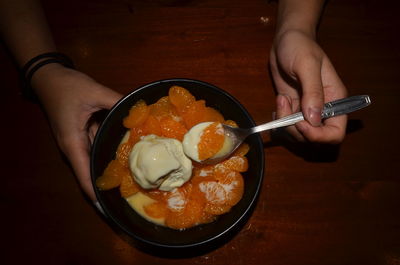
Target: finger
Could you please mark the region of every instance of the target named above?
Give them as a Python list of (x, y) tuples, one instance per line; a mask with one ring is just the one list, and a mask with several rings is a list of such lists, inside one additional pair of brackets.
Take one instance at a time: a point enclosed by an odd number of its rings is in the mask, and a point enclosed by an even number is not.
[(88, 131), (88, 136), (91, 144), (92, 144), (96, 135), (97, 131), (99, 127), (99, 123), (95, 122), (94, 122), (89, 126)]
[[(310, 141), (332, 143), (338, 143), (344, 140), (346, 129), (347, 122), (347, 118), (346, 114), (341, 116), (327, 119), (325, 119), (321, 127), (317, 127), (307, 126), (307, 124), (300, 124), (300, 123), (296, 126), (301, 133)], [(322, 81), (323, 81), (325, 97), (327, 101), (330, 101), (345, 97), (347, 95), (347, 91), (345, 87), (336, 72), (333, 66), (326, 56), (323, 61), (322, 70)]]
[[(291, 98), (285, 95), (282, 95), (278, 94), (276, 99), (277, 105), (276, 117), (277, 119), (285, 117), (293, 113), (292, 109), (292, 105)], [(304, 137), (298, 131), (295, 126), (290, 126), (285, 129), (293, 136), (293, 137), (299, 141), (304, 141)]]
[(323, 108), (324, 100), (323, 88), (322, 84), (321, 71), (322, 63), (315, 59), (304, 58), (298, 66), (294, 71), (299, 78), (302, 88), (303, 95), (301, 104), (303, 113), (306, 119), (311, 125), (315, 126), (319, 126), (321, 123), (321, 113)]
[(90, 165), (89, 148), (88, 139), (84, 136), (77, 135), (75, 136), (71, 135), (65, 140), (64, 144), (60, 145), (68, 158), (79, 182), (81, 186), (85, 193), (89, 196), (92, 201), (96, 201), (96, 198), (92, 184), (89, 165)]
[(347, 90), (337, 73), (334, 67), (330, 61), (328, 57), (325, 57), (323, 61), (322, 68), (322, 80), (325, 92), (325, 99), (327, 102), (343, 98), (347, 96)]
[[(278, 68), (275, 54), (271, 52), (271, 59), (270, 57), (271, 65), (270, 63), (271, 68), (270, 68), (274, 83), (276, 87), (277, 93), (283, 95), (287, 96), (290, 102), (292, 112), (287, 114), (287, 115), (291, 114), (300, 110), (299, 93), (298, 95), (297, 89), (288, 83), (288, 80), (285, 80), (282, 76), (284, 73), (282, 69), (280, 71)], [(293, 81), (290, 83), (294, 84), (294, 80), (290, 80)], [(288, 77), (290, 76), (286, 74), (284, 74)]]
[(345, 114), (337, 117), (331, 118), (325, 121), (325, 126), (315, 127), (307, 123), (300, 122), (296, 124), (296, 128), (300, 131), (302, 135), (310, 141), (314, 142), (325, 143), (337, 144), (344, 140), (345, 134), (345, 126), (343, 126), (343, 123), (346, 123), (347, 118)]

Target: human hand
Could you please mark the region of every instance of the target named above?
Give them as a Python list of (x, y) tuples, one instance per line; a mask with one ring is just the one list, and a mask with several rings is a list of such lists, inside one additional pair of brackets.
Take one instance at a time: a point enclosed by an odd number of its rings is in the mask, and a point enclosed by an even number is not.
[(42, 104), (47, 114), (53, 133), (60, 148), (69, 160), (77, 178), (84, 192), (89, 196), (91, 200), (96, 201), (90, 175), (90, 148), (99, 125), (91, 120), (92, 115), (96, 112), (103, 109), (109, 109), (121, 98), (120, 94), (98, 83), (86, 75), (78, 71), (64, 67), (58, 64), (53, 63), (44, 66), (37, 71), (33, 77), (32, 81), (32, 85)]
[(324, 143), (338, 143), (342, 141), (345, 135), (347, 119), (346, 115), (338, 116), (321, 121), (321, 113), (324, 102), (327, 102), (346, 97), (347, 91), (327, 56), (314, 39), (314, 37), (299, 30), (290, 30), (281, 34), (277, 34), (270, 55), (270, 64), (272, 76), (276, 87), (277, 95), (276, 101), (277, 105), (276, 118), (280, 118), (302, 110), (306, 120), (286, 128), (298, 141), (308, 141)]

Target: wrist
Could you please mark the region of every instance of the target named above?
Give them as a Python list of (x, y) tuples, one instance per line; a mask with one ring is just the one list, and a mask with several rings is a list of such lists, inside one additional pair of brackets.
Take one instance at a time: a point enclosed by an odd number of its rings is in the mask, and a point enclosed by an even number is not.
[[(36, 83), (41, 80), (43, 75), (47, 72), (56, 69), (61, 69), (66, 67), (70, 68), (74, 68), (74, 65), (71, 59), (67, 56), (61, 53), (57, 52), (49, 52), (47, 53), (40, 54), (34, 57), (30, 60), (22, 67), (21, 72), (21, 79), (23, 83), (22, 93), (26, 98), (36, 102), (37, 98), (33, 89), (32, 83), (34, 78)], [(50, 77), (52, 75), (44, 75)]]
[(36, 91), (37, 87), (41, 85), (42, 84), (47, 83), (50, 79), (51, 78), (57, 75), (59, 71), (63, 70), (66, 67), (59, 63), (51, 63), (43, 66), (35, 72), (35, 73), (32, 77), (31, 82), (31, 86), (34, 91)]
[(310, 26), (300, 26), (296, 23), (290, 24), (291, 23), (286, 23), (288, 24), (283, 25), (277, 29), (276, 33), (275, 34), (275, 39), (279, 39), (284, 35), (292, 33), (300, 33), (309, 37), (310, 39), (315, 40), (316, 40), (316, 27)]
[(317, 27), (323, 6), (323, 0), (310, 0), (306, 1), (290, 0), (279, 0), (278, 17), (276, 31), (276, 35), (279, 36), (291, 31), (295, 31), (300, 32), (306, 35), (315, 40)]
[(49, 94), (52, 94), (55, 88), (53, 84), (58, 83), (57, 79), (61, 80), (63, 75), (65, 74), (65, 71), (69, 71), (70, 69), (59, 63), (51, 63), (44, 66), (37, 70), (33, 76), (30, 83), (32, 92), (34, 93), (41, 102), (45, 101)]

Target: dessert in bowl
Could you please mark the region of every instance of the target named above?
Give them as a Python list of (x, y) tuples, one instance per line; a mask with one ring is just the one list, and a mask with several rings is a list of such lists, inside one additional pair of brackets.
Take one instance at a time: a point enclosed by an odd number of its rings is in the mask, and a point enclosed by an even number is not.
[[(251, 127), (256, 125), (249, 114), (240, 103), (226, 92), (210, 84), (200, 81), (185, 79), (169, 79), (156, 82), (140, 87), (120, 100), (111, 110), (98, 130), (92, 149), (91, 166), (92, 179), (98, 200), (108, 218), (128, 235), (146, 247), (154, 247), (163, 249), (204, 248), (217, 245), (239, 230), (249, 216), (257, 198), (263, 177), (264, 161), (263, 147), (260, 135), (253, 135), (247, 139), (245, 145), (248, 146), (245, 156), (247, 166), (245, 172), (241, 171), (243, 185), (240, 198), (225, 211), (213, 216), (206, 215), (201, 222), (177, 224), (173, 222), (179, 218), (171, 218), (167, 220), (153, 220), (134, 207), (131, 196), (137, 193), (121, 195), (120, 189), (103, 189), (101, 183), (107, 168), (111, 161), (117, 160), (116, 153), (127, 134), (127, 130), (131, 132), (135, 130), (134, 124), (127, 118), (135, 105), (142, 101), (149, 105), (154, 104), (162, 98), (168, 96), (172, 87), (180, 87), (185, 89), (198, 100), (203, 100), (208, 108), (214, 109), (224, 117), (224, 121), (233, 120), (241, 127)], [(153, 156), (167, 157), (167, 150), (182, 148), (176, 142), (183, 141), (183, 137), (177, 136), (178, 141), (171, 141), (168, 137), (151, 134), (138, 137), (131, 148), (136, 152), (130, 151), (127, 168), (131, 170), (132, 178), (143, 192), (140, 197), (148, 191), (150, 198), (152, 190), (161, 190), (165, 193), (172, 192), (190, 185), (199, 166), (197, 162), (193, 161), (191, 177), (187, 172), (189, 167), (186, 162), (179, 162), (175, 167), (176, 159), (164, 158), (170, 162), (164, 163), (161, 158), (155, 168), (162, 172), (162, 167), (167, 166), (166, 172), (179, 171), (179, 175), (174, 173), (175, 178), (160, 178), (160, 173), (153, 178), (144, 178), (145, 175), (154, 175), (148, 169), (152, 167), (147, 157), (149, 152), (149, 146), (153, 146)], [(196, 120), (186, 121), (186, 130), (197, 124)], [(175, 137), (176, 129), (171, 138)]]

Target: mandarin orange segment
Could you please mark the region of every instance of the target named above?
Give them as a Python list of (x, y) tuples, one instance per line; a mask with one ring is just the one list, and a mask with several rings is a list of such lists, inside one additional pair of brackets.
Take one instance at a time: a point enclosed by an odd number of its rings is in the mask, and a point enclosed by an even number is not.
[(163, 96), (165, 97), (160, 98), (157, 102), (149, 106), (150, 108), (150, 114), (159, 119), (166, 116), (173, 117), (178, 115), (176, 109), (176, 108), (170, 101), (168, 96)]
[(232, 207), (232, 206), (225, 203), (219, 204), (213, 203), (209, 203), (205, 206), (204, 211), (207, 213), (213, 215), (220, 215), (229, 212)]
[(149, 115), (146, 121), (144, 122), (143, 127), (144, 134), (148, 135), (151, 134), (158, 135), (156, 136), (161, 136), (162, 134), (162, 133), (159, 120), (155, 117), (153, 115)]
[(185, 134), (186, 134), (187, 130), (185, 126), (181, 122), (177, 121), (170, 117), (164, 117), (164, 118), (160, 120), (161, 135), (168, 138), (173, 138), (182, 141)]
[(166, 195), (167, 206), (169, 210), (174, 212), (178, 212), (182, 211), (185, 207), (187, 203), (189, 196), (191, 192), (191, 183), (190, 185), (178, 188), (179, 189), (175, 189), (172, 191), (168, 192), (167, 197)]
[(219, 184), (222, 186), (226, 193), (226, 199), (225, 203), (232, 206), (239, 202), (243, 195), (244, 189), (244, 183), (242, 175), (239, 172), (228, 169), (222, 166), (220, 166), (215, 168), (214, 172)]
[(244, 172), (248, 170), (248, 161), (246, 157), (242, 156), (233, 156), (228, 159), (222, 162), (219, 166), (223, 166), (229, 169), (239, 172)]
[(171, 211), (169, 212), (165, 221), (165, 224), (169, 227), (176, 229), (183, 229), (191, 227), (197, 224), (202, 217), (203, 215), (203, 210), (204, 206), (203, 206), (201, 201), (194, 199), (190, 199), (187, 203), (185, 207), (182, 211), (176, 212)]
[(158, 201), (145, 206), (144, 205), (144, 209), (145, 213), (151, 217), (156, 218), (165, 218), (168, 212), (164, 203)]
[(116, 153), (116, 160), (118, 160), (124, 167), (128, 167), (128, 163), (129, 155), (133, 145), (132, 144), (132, 143), (128, 141), (119, 145), (117, 150)]
[(143, 129), (142, 128), (138, 128), (134, 127), (135, 128), (130, 129), (130, 133), (128, 141), (132, 146), (137, 143), (140, 139), (141, 137), (146, 135)]
[(230, 191), (225, 188), (225, 186), (214, 179), (215, 180), (209, 181), (204, 181), (199, 183), (198, 188), (199, 195), (197, 196), (205, 201), (205, 205), (204, 209), (205, 213), (212, 215), (220, 215), (229, 211), (232, 205), (229, 204)]
[(188, 106), (189, 106), (194, 103), (196, 99), (195, 98), (188, 90), (182, 87), (178, 86), (172, 86), (169, 91), (169, 99), (172, 104), (177, 108), (179, 112), (185, 112)]
[(225, 121), (224, 118), (220, 112), (215, 109), (210, 107), (206, 107), (205, 115), (204, 119), (206, 120), (204, 121), (217, 122), (223, 123)]
[[(217, 218), (215, 214), (213, 214), (209, 213), (204, 210), (203, 211), (200, 221), (199, 219), (199, 224), (205, 224), (210, 223), (216, 220), (216, 218)], [(205, 207), (207, 207), (206, 205)]]
[(213, 177), (214, 165), (202, 165), (200, 166), (194, 167), (192, 171), (192, 178), (198, 178)]
[(124, 166), (117, 160), (112, 160), (108, 165), (104, 171), (102, 176), (99, 177), (96, 181), (96, 185), (99, 189), (104, 190), (108, 190), (119, 186), (121, 183), (122, 176), (129, 170)]
[(227, 199), (227, 195), (225, 190), (223, 186), (218, 183), (220, 182), (216, 181), (202, 181), (204, 182), (200, 182), (198, 186), (199, 190), (207, 203), (210, 203), (221, 204), (225, 203)]
[(227, 120), (223, 123), (225, 124), (235, 128), (239, 127), (237, 123), (235, 121), (231, 120)]
[(165, 199), (169, 192), (163, 191), (157, 189), (154, 189), (150, 190), (146, 190), (146, 195), (153, 199), (158, 201), (163, 200)]
[(204, 100), (199, 100), (194, 102), (187, 108), (186, 112), (181, 114), (182, 117), (186, 126), (186, 128), (190, 129), (190, 128), (199, 123), (207, 121), (206, 120), (206, 116), (207, 108)]
[(128, 174), (124, 174), (122, 177), (121, 183), (119, 188), (120, 190), (121, 196), (125, 198), (129, 197), (135, 194), (142, 189), (140, 187), (134, 180), (132, 176), (131, 176), (128, 171)]
[(123, 123), (123, 125), (127, 128), (131, 128), (136, 127), (144, 123), (148, 116), (150, 112), (149, 108), (144, 100), (140, 100), (134, 105), (133, 105), (129, 112), (128, 116), (124, 118)]
[(216, 122), (214, 122), (205, 128), (201, 136), (199, 141), (198, 146), (199, 159), (202, 160), (208, 159), (218, 153), (218, 152), (222, 147), (224, 143), (225, 138), (224, 131), (220, 123)]
[(244, 156), (249, 152), (250, 148), (250, 146), (246, 143), (242, 143), (235, 151), (233, 154), (233, 156)]

